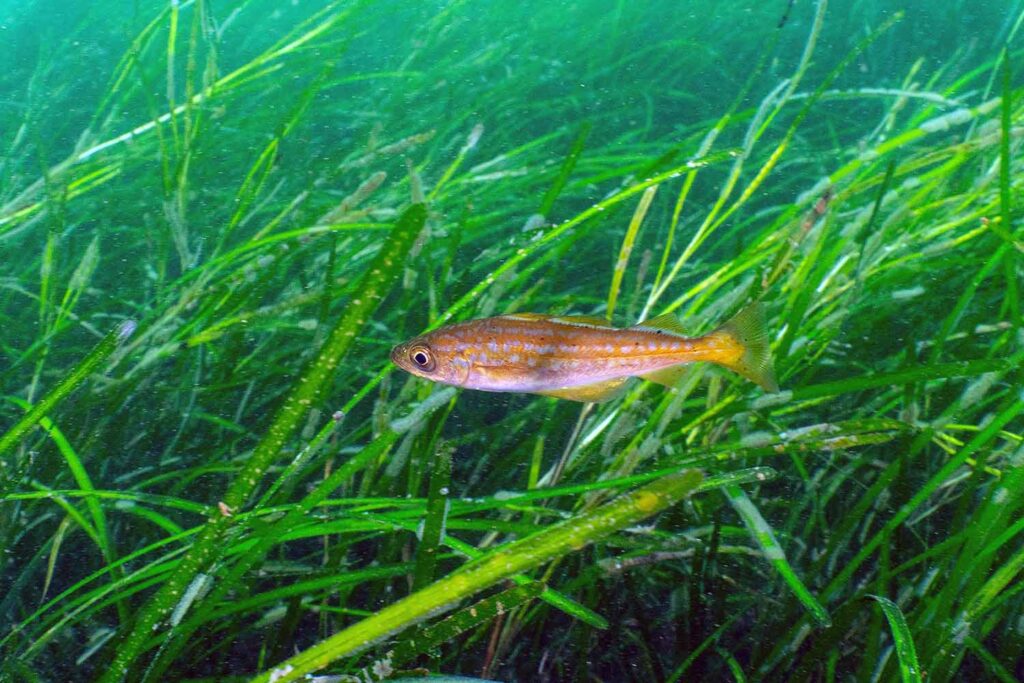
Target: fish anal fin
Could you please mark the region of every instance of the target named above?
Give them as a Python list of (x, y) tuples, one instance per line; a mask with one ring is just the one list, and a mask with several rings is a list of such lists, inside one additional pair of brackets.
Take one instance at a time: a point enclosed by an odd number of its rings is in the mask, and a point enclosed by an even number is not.
[(625, 391), (628, 378), (618, 378), (589, 384), (532, 392), (537, 394), (582, 402), (592, 402), (597, 403), (611, 400), (621, 395)]
[(686, 336), (686, 332), (683, 328), (682, 324), (677, 316), (671, 313), (666, 313), (638, 324), (629, 329), (639, 330), (640, 329), (663, 331), (682, 336)]
[(639, 375), (643, 379), (672, 388), (677, 387), (686, 373), (689, 369), (688, 363), (682, 363), (674, 365), (651, 372)]

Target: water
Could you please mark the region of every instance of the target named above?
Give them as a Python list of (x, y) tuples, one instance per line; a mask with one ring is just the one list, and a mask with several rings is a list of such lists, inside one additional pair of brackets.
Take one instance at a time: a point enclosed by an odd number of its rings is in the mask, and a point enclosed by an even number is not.
[[(1021, 507), (1024, 503), (1020, 205), (1022, 2), (997, 2), (482, 2), (0, 2), (0, 650), (0, 680), (294, 680), (315, 669), (327, 680), (377, 680), (411, 670), (502, 681), (831, 680), (1022, 680)], [(514, 312), (611, 317), (619, 328), (672, 311), (691, 335), (705, 333), (755, 298), (764, 302), (781, 393), (773, 394), (709, 366), (694, 363), (673, 390), (637, 380), (616, 400), (592, 405), (519, 394), (454, 391), (394, 369), (390, 347), (444, 323)]]

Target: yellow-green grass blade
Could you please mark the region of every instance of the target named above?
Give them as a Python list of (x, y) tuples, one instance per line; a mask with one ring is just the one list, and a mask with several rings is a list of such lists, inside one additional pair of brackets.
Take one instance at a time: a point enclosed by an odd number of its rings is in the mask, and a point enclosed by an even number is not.
[(544, 589), (544, 584), (535, 581), (524, 585), (507, 589), (461, 609), (437, 623), (417, 629), (400, 637), (393, 647), (384, 655), (383, 660), (393, 667), (405, 664), (421, 653), (426, 652), (451, 640), (462, 633), (486, 623), (519, 607), (540, 596)]
[(622, 496), (598, 509), (497, 549), (420, 591), (387, 606), (373, 615), (278, 665), (271, 670), (253, 678), (253, 683), (297, 680), (341, 657), (357, 653), (378, 640), (416, 623), (516, 573), (530, 569), (587, 545), (607, 535), (648, 517), (674, 504), (688, 495), (699, 485), (702, 477), (698, 471), (686, 471), (675, 475), (670, 475)]
[(623, 240), (613, 272), (613, 276), (609, 291), (606, 316), (608, 320), (612, 321), (621, 286), (622, 280), (640, 228), (649, 209), (658, 187), (657, 184), (646, 189), (637, 205)]

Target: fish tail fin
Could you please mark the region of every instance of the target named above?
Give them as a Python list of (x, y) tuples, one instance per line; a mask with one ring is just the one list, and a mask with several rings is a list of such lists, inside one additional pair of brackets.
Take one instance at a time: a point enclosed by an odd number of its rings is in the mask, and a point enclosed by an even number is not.
[(747, 306), (741, 310), (732, 318), (715, 330), (711, 335), (727, 337), (742, 348), (743, 352), (737, 359), (730, 361), (718, 361), (721, 365), (754, 382), (769, 392), (777, 392), (779, 388), (774, 372), (763, 304), (758, 301)]

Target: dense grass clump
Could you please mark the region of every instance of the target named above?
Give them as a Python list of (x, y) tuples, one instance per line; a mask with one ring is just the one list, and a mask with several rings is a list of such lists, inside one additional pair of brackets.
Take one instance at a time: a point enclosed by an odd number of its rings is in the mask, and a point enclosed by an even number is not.
[[(15, 3), (0, 9), (7, 45), (0, 89), (0, 680), (193, 681), (381, 680), (425, 672), (512, 681), (855, 680), (1018, 680), (1024, 677), (1024, 382), (1022, 176), (1022, 3), (952, 3), (937, 15), (929, 2), (729, 3), (711, 12), (706, 3), (248, 2), (236, 4), (135, 2), (127, 15), (105, 3)], [(693, 365), (675, 390), (637, 381), (623, 397), (597, 406), (530, 396), (461, 392), (397, 373), (387, 360), (391, 345), (452, 321), (518, 311), (606, 316), (621, 326), (675, 311), (696, 335), (756, 298), (766, 303), (781, 391), (775, 395), (707, 366)]]

